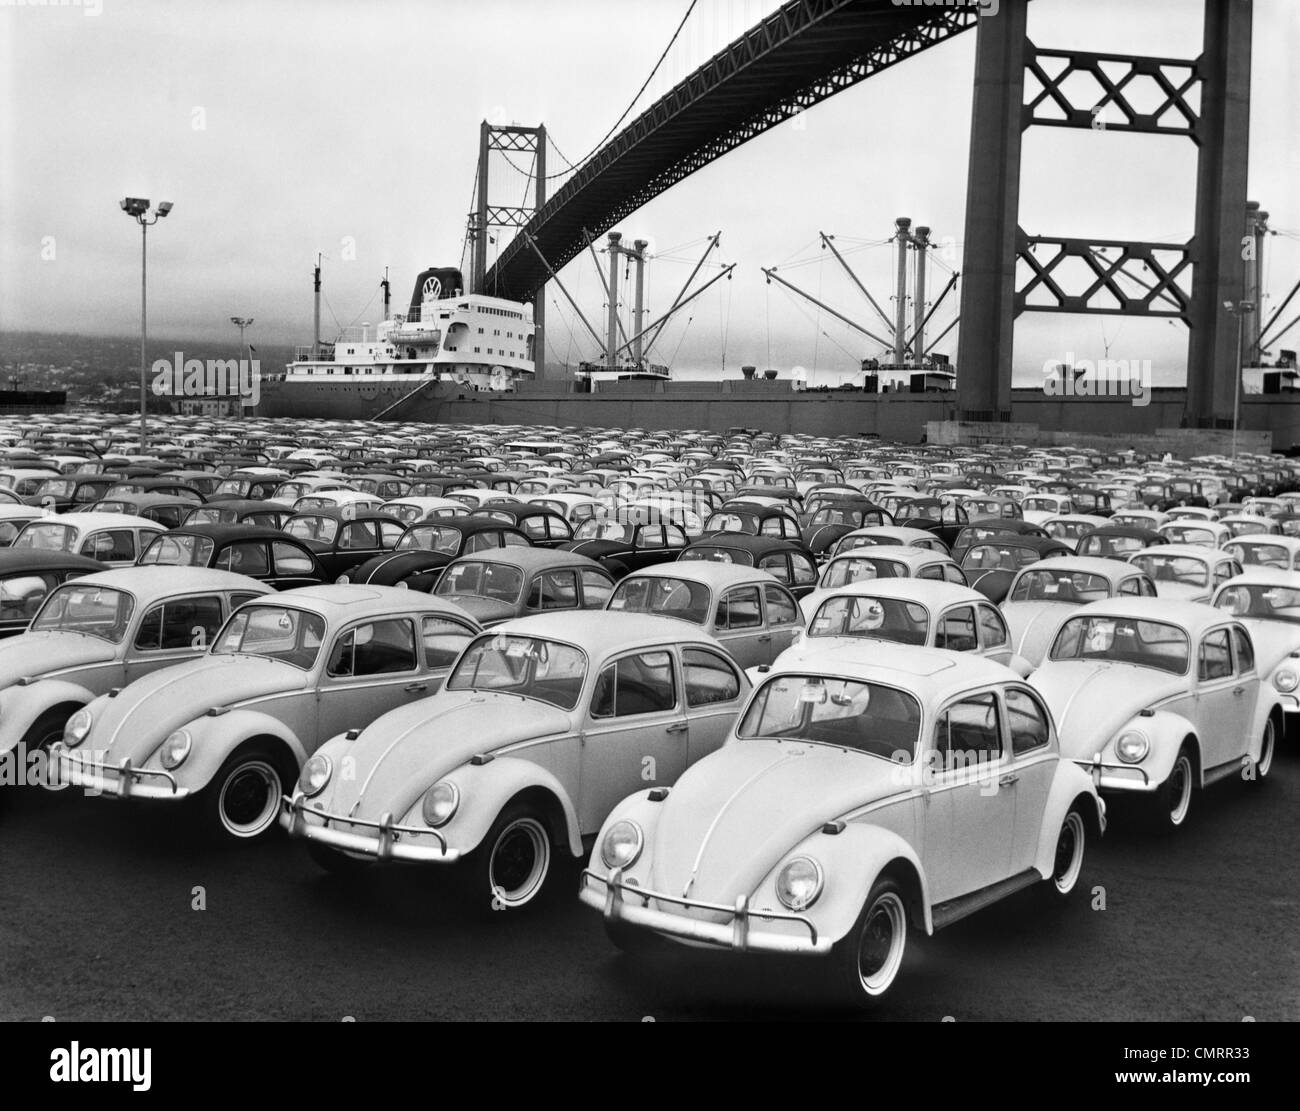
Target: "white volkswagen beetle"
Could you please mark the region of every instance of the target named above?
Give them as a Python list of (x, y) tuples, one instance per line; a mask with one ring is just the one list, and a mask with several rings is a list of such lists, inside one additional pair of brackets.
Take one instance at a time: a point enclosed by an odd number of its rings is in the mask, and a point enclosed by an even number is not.
[(1046, 894), (1066, 897), (1079, 882), (1087, 837), (1104, 829), (1104, 809), (1087, 774), (1060, 756), (1053, 720), (1039, 695), (1005, 667), (971, 655), (898, 645), (882, 658), (878, 646), (865, 643), (835, 646), (774, 669), (755, 690), (723, 749), (695, 765), (671, 788), (640, 791), (612, 810), (601, 830), (579, 890), (582, 903), (602, 912), (611, 941), (632, 952), (665, 940), (729, 951), (816, 955), (828, 960), (838, 994), (855, 1004), (870, 1005), (887, 995), (899, 972), (910, 927), (928, 934), (1023, 888), (1042, 883)]

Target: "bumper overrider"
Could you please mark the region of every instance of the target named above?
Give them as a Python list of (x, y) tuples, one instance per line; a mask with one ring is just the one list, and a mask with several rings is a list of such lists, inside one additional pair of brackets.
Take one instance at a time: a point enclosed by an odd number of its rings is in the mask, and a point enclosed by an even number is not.
[(1074, 761), (1078, 766), (1091, 775), (1095, 787), (1098, 792), (1130, 792), (1149, 793), (1155, 791), (1158, 785), (1153, 784), (1147, 772), (1139, 766), (1122, 763), (1106, 763), (1101, 760), (1100, 754), (1096, 754), (1091, 760), (1078, 760)]
[(57, 742), (50, 748), (50, 762), (57, 769), (58, 783), (82, 787), (94, 792), (120, 798), (140, 798), (178, 800), (191, 795), (191, 788), (180, 786), (175, 776), (164, 770), (133, 767), (128, 756), (116, 764), (68, 750), (61, 742)]
[(300, 790), (290, 796), (282, 796), (279, 823), (291, 836), (301, 838), (355, 855), (368, 856), (380, 861), (394, 860), (427, 863), (453, 863), (461, 858), (461, 850), (449, 847), (445, 837), (436, 830), (425, 826), (403, 826), (395, 824), (391, 814), (386, 813), (377, 821), (332, 813), (307, 805), (307, 798)]
[[(785, 912), (758, 911), (751, 908), (747, 896), (741, 895), (733, 906), (680, 898), (647, 889), (624, 879), (622, 869), (614, 869), (606, 876), (585, 868), (580, 879), (579, 898), (585, 905), (601, 911), (607, 922), (620, 922), (647, 929), (661, 935), (736, 952), (756, 952), (798, 955), (822, 955), (830, 952), (833, 942), (819, 933), (814, 923), (804, 916)], [(728, 915), (726, 922), (706, 921), (659, 908), (664, 904)], [(762, 923), (793, 922), (804, 928), (809, 936), (762, 929)]]

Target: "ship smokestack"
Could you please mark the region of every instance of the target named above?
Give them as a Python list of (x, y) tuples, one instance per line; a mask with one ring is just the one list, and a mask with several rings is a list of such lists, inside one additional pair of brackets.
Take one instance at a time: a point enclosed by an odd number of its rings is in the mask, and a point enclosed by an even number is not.
[(607, 370), (617, 370), (618, 298), (618, 263), (621, 250), (620, 246), (621, 232), (609, 232), (608, 237), (610, 259), (609, 264), (609, 297), (607, 335)]
[(899, 367), (905, 363), (906, 278), (907, 248), (910, 240), (909, 229), (911, 224), (910, 218), (902, 217), (896, 219), (897, 265), (897, 278), (894, 347), (894, 364)]
[(636, 271), (635, 280), (635, 295), (633, 325), (633, 362), (638, 370), (642, 369), (643, 348), (644, 286), (645, 251), (648, 246), (648, 241), (638, 239), (634, 241)]
[(913, 350), (915, 365), (920, 369), (924, 352), (923, 333), (925, 314), (927, 250), (929, 246), (930, 227), (918, 226), (913, 237), (913, 242), (917, 251), (914, 314)]

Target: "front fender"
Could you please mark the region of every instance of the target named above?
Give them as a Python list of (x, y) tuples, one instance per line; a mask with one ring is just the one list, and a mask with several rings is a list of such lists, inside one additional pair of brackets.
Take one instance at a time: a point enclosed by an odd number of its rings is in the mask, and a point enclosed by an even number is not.
[[(510, 800), (523, 791), (530, 789), (542, 789), (555, 797), (562, 811), (567, 842), (574, 858), (582, 855), (582, 843), (576, 810), (568, 792), (557, 777), (540, 765), (519, 757), (495, 757), (482, 765), (464, 764), (441, 779), (454, 782), (460, 793), (460, 805), (451, 820), (438, 830), (462, 853), (469, 853), (480, 845), (493, 823)], [(418, 825), (420, 802), (413, 809), (412, 823)]]
[[(1196, 754), (1199, 769), (1203, 764), (1197, 731), (1192, 722), (1182, 715), (1167, 711), (1157, 711), (1148, 717), (1137, 715), (1130, 719), (1106, 741), (1100, 752), (1102, 763), (1143, 770), (1148, 778), (1148, 786), (1155, 788), (1167, 779), (1184, 740), (1190, 737)], [(1127, 764), (1119, 759), (1116, 750), (1116, 741), (1123, 733), (1136, 730), (1145, 733), (1149, 738), (1150, 746), (1147, 756), (1136, 764)]]
[[(1254, 716), (1254, 726), (1247, 752), (1252, 762), (1258, 761), (1262, 754), (1262, 742), (1265, 725), (1271, 715), (1276, 714), (1278, 722), (1285, 723), (1285, 708), (1282, 701), (1265, 681), (1261, 680)], [(1274, 742), (1275, 750), (1283, 743), (1285, 726), (1283, 723), (1275, 731)]]
[(83, 685), (63, 679), (44, 679), (25, 685), (13, 685), (0, 692), (0, 754), (16, 748), (36, 720), (51, 707), (66, 704), (87, 705), (97, 697), (96, 693)]
[(1088, 826), (1088, 833), (1102, 835), (1106, 827), (1105, 805), (1098, 795), (1089, 774), (1068, 760), (1060, 760), (1043, 810), (1034, 865), (1043, 880), (1053, 875), (1056, 847), (1060, 831), (1070, 807), (1082, 797), (1091, 809), (1082, 815)]
[[(194, 738), (190, 755), (173, 773), (179, 784), (193, 791), (199, 791), (208, 785), (229, 755), (243, 743), (255, 737), (268, 736), (278, 739), (289, 749), (299, 769), (316, 748), (309, 738), (305, 740), (294, 733), (280, 720), (266, 713), (252, 709), (243, 709), (213, 716), (204, 714), (183, 726)], [(149, 766), (156, 766), (157, 751), (149, 757)], [(159, 748), (164, 739), (159, 738)]]

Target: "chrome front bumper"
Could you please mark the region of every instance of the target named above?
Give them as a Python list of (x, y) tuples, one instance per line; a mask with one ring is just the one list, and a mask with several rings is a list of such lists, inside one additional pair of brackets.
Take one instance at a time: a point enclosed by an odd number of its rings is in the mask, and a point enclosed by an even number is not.
[(430, 828), (394, 825), (391, 814), (386, 814), (378, 821), (357, 818), (308, 807), (306, 798), (300, 791), (291, 796), (282, 796), (279, 823), (292, 837), (301, 838), (352, 854), (372, 857), (379, 861), (393, 860), (426, 863), (453, 863), (460, 859), (461, 850), (448, 847), (445, 836)]
[[(585, 868), (580, 879), (579, 900), (586, 905), (601, 911), (607, 922), (621, 922), (673, 938), (736, 952), (758, 952), (797, 955), (822, 955), (830, 952), (833, 942), (819, 934), (814, 924), (806, 917), (790, 913), (757, 911), (750, 908), (747, 896), (740, 896), (733, 906), (682, 899), (646, 889), (623, 880), (622, 869), (614, 869), (606, 877)], [(728, 915), (727, 922), (711, 922), (652, 907), (650, 901), (690, 909), (698, 909)], [(795, 922), (808, 931), (808, 938), (753, 927), (755, 920), (762, 922)]]
[(1158, 786), (1152, 783), (1146, 771), (1135, 765), (1116, 763), (1103, 763), (1099, 755), (1095, 755), (1090, 761), (1076, 760), (1076, 764), (1091, 775), (1094, 785), (1098, 792), (1149, 793), (1156, 791)]
[[(180, 786), (175, 776), (164, 770), (132, 767), (130, 759), (126, 757), (115, 766), (70, 752), (59, 741), (50, 748), (50, 761), (57, 769), (58, 783), (86, 788), (89, 793), (106, 795), (111, 797), (180, 800), (192, 794), (190, 788)], [(162, 780), (161, 784), (150, 780)]]

